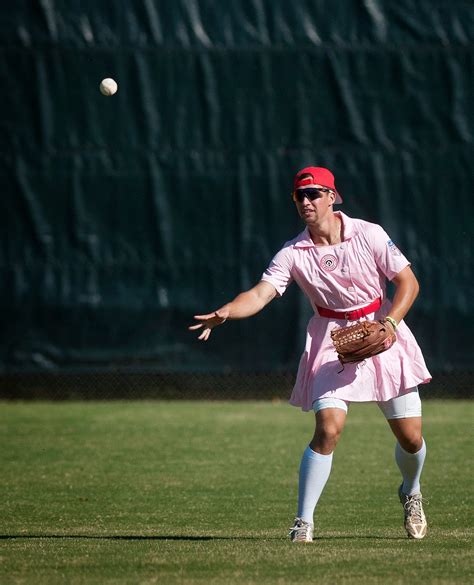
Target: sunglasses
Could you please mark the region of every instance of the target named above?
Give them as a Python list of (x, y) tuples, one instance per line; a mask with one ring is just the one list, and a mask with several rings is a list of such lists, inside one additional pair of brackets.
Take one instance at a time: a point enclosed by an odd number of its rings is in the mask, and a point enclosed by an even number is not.
[(332, 192), (332, 190), (327, 188), (312, 188), (310, 187), (298, 189), (293, 192), (293, 200), (302, 203), (304, 200), (304, 198), (308, 198), (311, 202), (312, 201), (320, 197), (325, 193)]

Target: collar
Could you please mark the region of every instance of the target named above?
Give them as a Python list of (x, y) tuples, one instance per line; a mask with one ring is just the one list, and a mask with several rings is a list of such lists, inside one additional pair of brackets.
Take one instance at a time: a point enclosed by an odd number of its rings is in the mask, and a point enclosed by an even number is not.
[[(344, 233), (344, 242), (348, 240), (357, 235), (358, 231), (356, 221), (352, 218), (340, 211), (334, 213), (341, 219), (343, 227)], [(297, 236), (294, 247), (299, 248), (303, 248), (316, 247), (316, 246), (311, 238), (308, 226)]]

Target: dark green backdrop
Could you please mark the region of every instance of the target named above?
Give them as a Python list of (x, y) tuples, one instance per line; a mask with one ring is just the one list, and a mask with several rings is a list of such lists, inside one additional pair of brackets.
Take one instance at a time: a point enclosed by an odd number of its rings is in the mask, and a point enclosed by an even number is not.
[[(472, 369), (472, 204), (473, 3), (469, 0), (338, 0), (289, 2), (285, 0), (62, 1), (6, 2), (0, 6), (1, 144), (1, 367), (3, 372), (24, 372), (35, 369), (86, 370), (123, 366), (161, 371), (282, 370), (294, 367), (301, 352), (309, 307), (295, 287), (255, 318), (220, 328), (206, 345), (185, 330), (193, 314), (211, 310), (257, 281), (279, 246), (301, 229), (289, 196), (293, 173), (306, 164), (326, 165), (334, 170), (346, 213), (381, 223), (412, 262), (421, 285), (421, 294), (408, 318), (432, 370)], [(102, 97), (97, 88), (103, 77), (115, 77), (120, 87), (115, 97)]]

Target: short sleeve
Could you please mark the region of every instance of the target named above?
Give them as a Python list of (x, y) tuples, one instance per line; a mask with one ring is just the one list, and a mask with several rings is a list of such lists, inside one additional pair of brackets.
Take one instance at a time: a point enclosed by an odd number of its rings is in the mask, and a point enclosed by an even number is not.
[(293, 250), (292, 246), (285, 246), (275, 255), (270, 264), (263, 274), (261, 280), (268, 282), (274, 286), (279, 296), (282, 296), (293, 280), (292, 273), (293, 263)]
[(410, 263), (382, 227), (374, 224), (369, 232), (369, 236), (374, 255), (377, 265), (390, 281), (402, 270), (411, 264)]

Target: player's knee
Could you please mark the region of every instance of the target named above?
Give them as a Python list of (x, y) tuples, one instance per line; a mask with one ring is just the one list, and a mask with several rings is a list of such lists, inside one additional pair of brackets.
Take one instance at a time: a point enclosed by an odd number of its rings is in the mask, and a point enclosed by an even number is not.
[(416, 431), (412, 431), (414, 432), (406, 433), (402, 436), (404, 437), (399, 437), (399, 442), (402, 448), (409, 453), (416, 453), (422, 448), (423, 442), (422, 434)]
[(328, 452), (332, 452), (335, 448), (339, 439), (341, 432), (337, 426), (333, 425), (324, 425), (326, 426), (317, 429), (312, 443), (316, 449), (321, 451), (325, 453)]

